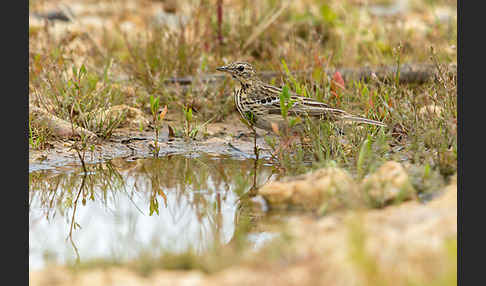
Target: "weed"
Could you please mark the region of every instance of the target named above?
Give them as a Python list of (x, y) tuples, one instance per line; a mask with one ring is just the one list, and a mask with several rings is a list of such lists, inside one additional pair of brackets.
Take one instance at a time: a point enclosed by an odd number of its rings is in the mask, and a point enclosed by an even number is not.
[(66, 70), (66, 64), (62, 60), (60, 64), (53, 58), (48, 66), (43, 68), (52, 70), (43, 74), (35, 82), (35, 90), (41, 89), (43, 92), (42, 98), (37, 92), (38, 100), (45, 109), (62, 119), (69, 121), (72, 119), (74, 124), (82, 127), (94, 132), (100, 137), (104, 139), (110, 138), (114, 129), (118, 127), (124, 119), (126, 114), (122, 113), (114, 117), (104, 115), (111, 106), (121, 102), (120, 90), (114, 86), (108, 76), (109, 73), (110, 63), (106, 64), (103, 74), (99, 75), (89, 72), (84, 64), (78, 68), (73, 65), (70, 70)]
[(48, 139), (51, 137), (51, 133), (49, 129), (44, 127), (35, 127), (31, 125), (31, 121), (29, 119), (29, 144), (30, 148), (38, 150), (42, 150), (46, 148), (48, 145)]
[(166, 116), (168, 109), (166, 104), (163, 109), (160, 113), (160, 115), (159, 116), (160, 101), (158, 97), (156, 99), (152, 94), (150, 97), (150, 108), (152, 116), (152, 123), (154, 127), (155, 136), (154, 139), (154, 148), (153, 152), (155, 157), (157, 157), (160, 149), (158, 145), (160, 125), (160, 121), (161, 123)]

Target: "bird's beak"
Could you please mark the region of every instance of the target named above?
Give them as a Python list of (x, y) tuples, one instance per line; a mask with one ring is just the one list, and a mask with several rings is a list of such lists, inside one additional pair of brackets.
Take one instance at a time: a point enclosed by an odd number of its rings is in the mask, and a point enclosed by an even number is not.
[(222, 66), (215, 69), (218, 71), (222, 71), (223, 72), (228, 71), (228, 67), (226, 66)]

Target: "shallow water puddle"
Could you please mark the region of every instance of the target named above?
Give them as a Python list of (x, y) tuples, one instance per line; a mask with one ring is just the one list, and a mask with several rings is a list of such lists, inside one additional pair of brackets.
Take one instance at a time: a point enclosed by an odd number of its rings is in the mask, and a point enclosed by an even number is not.
[[(242, 195), (248, 192), (254, 181), (259, 185), (273, 179), (272, 167), (260, 166), (255, 178), (254, 160), (199, 154), (194, 156), (174, 155), (156, 159), (134, 159), (130, 160), (116, 159), (103, 163), (87, 165), (87, 173), (80, 166), (72, 169), (35, 171), (29, 174), (29, 269), (42, 268), (47, 262), (68, 263), (98, 258), (104, 258), (118, 261), (135, 257), (146, 251), (152, 254), (167, 252), (179, 253), (191, 249), (201, 253), (214, 244), (227, 244), (232, 240), (242, 212)], [(268, 232), (250, 232), (247, 239), (258, 247), (262, 242), (272, 237)]]

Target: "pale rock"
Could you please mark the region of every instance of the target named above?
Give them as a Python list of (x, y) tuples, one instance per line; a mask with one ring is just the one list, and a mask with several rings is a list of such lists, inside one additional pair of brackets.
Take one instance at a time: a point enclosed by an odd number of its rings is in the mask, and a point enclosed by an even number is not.
[(292, 208), (317, 209), (325, 204), (326, 208), (338, 208), (344, 205), (355, 203), (359, 198), (356, 185), (350, 175), (345, 171), (341, 169), (333, 167), (328, 167), (312, 172), (312, 173), (282, 180), (283, 181), (272, 182), (260, 188), (258, 192), (269, 203), (270, 207), (277, 208)]
[(384, 164), (374, 173), (365, 178), (362, 183), (362, 187), (364, 191), (369, 197), (374, 202), (381, 206), (385, 205), (393, 201), (403, 199), (401, 200), (409, 199), (415, 195), (415, 191), (410, 181), (407, 173), (400, 163), (389, 161)]

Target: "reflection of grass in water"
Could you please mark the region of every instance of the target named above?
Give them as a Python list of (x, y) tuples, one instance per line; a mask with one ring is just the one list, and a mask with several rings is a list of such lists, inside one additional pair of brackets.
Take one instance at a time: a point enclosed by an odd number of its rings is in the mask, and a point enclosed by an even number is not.
[[(59, 212), (60, 215), (64, 216), (66, 211), (74, 207), (73, 204), (76, 196), (83, 182), (83, 170), (80, 168), (70, 173), (66, 173), (54, 174), (49, 171), (43, 171), (33, 172), (29, 174), (29, 194), (31, 203), (37, 195), (42, 208), (46, 209), (46, 213), (47, 217), (54, 215), (54, 212)], [(106, 205), (108, 196), (108, 192), (115, 192), (124, 191), (124, 179), (115, 167), (111, 163), (107, 162), (108, 163), (87, 165), (88, 174), (86, 176), (83, 189), (81, 193), (81, 204), (86, 205), (87, 200), (95, 201), (97, 199)]]
[[(216, 210), (220, 206), (209, 206), (206, 198), (206, 194), (214, 192), (223, 199), (232, 187), (238, 196), (249, 190), (242, 187), (251, 178), (254, 166), (251, 161), (242, 161), (225, 158), (219, 158), (216, 160), (208, 156), (204, 155), (196, 158), (190, 158), (182, 156), (172, 156), (151, 160), (143, 160), (137, 168), (130, 171), (136, 180), (135, 187), (138, 190), (165, 190), (170, 189), (175, 191), (177, 204), (183, 199), (189, 201), (191, 206), (195, 209), (198, 214), (198, 218), (201, 219), (212, 210)], [(149, 177), (148, 181), (144, 180)]]
[(157, 245), (153, 245), (140, 251), (139, 255), (127, 262), (122, 262), (109, 258), (95, 259), (82, 261), (78, 266), (70, 265), (73, 270), (80, 269), (92, 269), (107, 268), (115, 266), (120, 266), (127, 267), (134, 270), (139, 274), (143, 276), (148, 276), (157, 270), (199, 270), (206, 273), (213, 273), (231, 266), (243, 263), (250, 265), (259, 265), (264, 266), (267, 262), (289, 259), (291, 251), (287, 248), (292, 239), (284, 230), (280, 236), (267, 243), (263, 250), (258, 253), (252, 251), (250, 247), (250, 243), (247, 237), (248, 233), (255, 227), (255, 223), (248, 208), (242, 207), (239, 211), (240, 213), (233, 237), (229, 243), (225, 245), (217, 240), (212, 241), (210, 245), (206, 251), (200, 252), (193, 248), (190, 248), (180, 253), (174, 253), (167, 249), (161, 250)]
[[(201, 224), (201, 237), (207, 237), (207, 233), (214, 238), (209, 247), (213, 253), (222, 245), (220, 230), (222, 226), (222, 211), (221, 206), (230, 190), (239, 196), (248, 192), (254, 165), (252, 161), (241, 161), (228, 158), (215, 158), (204, 155), (196, 158), (190, 158), (182, 156), (171, 156), (166, 158), (148, 159), (143, 159), (133, 162), (122, 162), (126, 166), (126, 171), (110, 162), (99, 164), (87, 165), (88, 173), (84, 176), (81, 168), (68, 173), (54, 174), (50, 172), (34, 172), (30, 174), (30, 202), (37, 200), (46, 213), (46, 218), (53, 217), (56, 213), (62, 216), (67, 216), (75, 210), (76, 197), (85, 177), (85, 182), (78, 201), (77, 208), (84, 206), (88, 200), (107, 206), (118, 196), (124, 194), (131, 198), (135, 195), (147, 198), (147, 206), (140, 206), (144, 214), (157, 215), (159, 207), (167, 207), (172, 217), (164, 217), (164, 219), (172, 219), (173, 223), (179, 224), (183, 215), (189, 211), (195, 211), (199, 223), (208, 220), (208, 224)], [(247, 223), (252, 219), (246, 203), (247, 199), (243, 198), (236, 204), (240, 204), (235, 217), (236, 230), (231, 243), (243, 247), (247, 230), (251, 224)], [(181, 254), (173, 254), (170, 249), (158, 249), (155, 244), (148, 252), (159, 252), (176, 260), (181, 256), (180, 262), (172, 262), (165, 260), (159, 264), (165, 267), (182, 267), (184, 259), (191, 257), (191, 249)], [(167, 197), (164, 192), (173, 192), (175, 199), (166, 206)], [(95, 265), (117, 261), (108, 257), (104, 263), (102, 259), (93, 260)], [(133, 178), (134, 188), (128, 188), (125, 181), (129, 177)], [(213, 204), (209, 199), (211, 194), (216, 194), (216, 199)], [(142, 260), (147, 259), (147, 254), (140, 256)], [(182, 205), (188, 209), (178, 211)], [(163, 200), (159, 205), (153, 202)], [(144, 268), (142, 261), (140, 267)]]
[[(223, 245), (220, 239), (219, 230), (221, 226), (221, 208), (217, 205), (209, 205), (204, 195), (199, 192), (192, 192), (193, 196), (189, 196), (191, 191), (204, 190), (216, 192), (223, 197), (230, 187), (234, 187), (233, 191), (237, 194), (245, 194), (249, 189), (251, 180), (243, 179), (251, 175), (253, 162), (237, 161), (229, 159), (217, 160), (209, 160), (205, 157), (197, 158), (188, 158), (181, 156), (148, 160), (140, 160), (139, 166), (128, 171), (135, 179), (135, 189), (139, 192), (156, 189), (175, 190), (177, 201), (187, 200), (192, 197), (189, 206), (195, 209), (200, 221), (204, 217), (210, 218), (212, 231), (215, 239), (211, 242), (207, 250), (201, 253), (195, 249), (190, 248), (181, 253), (175, 253), (168, 249), (163, 249), (156, 243), (141, 250), (139, 255), (126, 264), (136, 270), (143, 275), (147, 275), (156, 269), (178, 269), (182, 270), (197, 269), (207, 272), (218, 270), (238, 262), (243, 252), (248, 250), (247, 234), (254, 226), (254, 221), (246, 198), (241, 201), (235, 219), (235, 231), (228, 245)], [(120, 261), (108, 257), (108, 258), (95, 259), (81, 262), (78, 269), (87, 269), (120, 265)], [(146, 181), (142, 179), (150, 178)]]
[[(79, 262), (80, 258), (78, 248), (72, 236), (73, 232), (82, 227), (76, 221), (76, 212), (79, 206), (80, 198), (82, 206), (86, 206), (87, 200), (95, 201), (95, 195), (101, 195), (102, 201), (106, 202), (107, 194), (108, 190), (118, 190), (124, 188), (124, 182), (122, 177), (110, 163), (100, 164), (95, 164), (88, 167), (83, 163), (81, 171), (77, 171), (69, 174), (62, 174), (49, 177), (49, 172), (38, 172), (29, 174), (30, 198), (30, 203), (39, 193), (40, 207), (45, 209), (47, 221), (51, 217), (55, 216), (56, 212), (63, 216), (67, 216), (67, 212), (72, 209), (71, 220), (67, 237), (71, 244), (76, 255), (76, 261)], [(48, 179), (43, 176), (47, 175)]]
[[(252, 227), (249, 216), (240, 216), (239, 220), (232, 238), (229, 244), (225, 245), (218, 239), (213, 240), (207, 250), (203, 252), (190, 248), (180, 253), (175, 253), (167, 249), (160, 252), (154, 251), (154, 249), (146, 249), (137, 257), (127, 265), (132, 268), (142, 275), (148, 275), (157, 269), (176, 270), (200, 270), (207, 273), (213, 272), (236, 264), (242, 260), (243, 254), (249, 250), (248, 246), (249, 242), (246, 238), (248, 232)], [(216, 239), (220, 236), (215, 235)], [(89, 262), (84, 265), (89, 265)]]
[[(252, 217), (246, 203), (247, 199), (243, 198), (239, 203), (235, 224), (236, 229), (228, 246), (223, 246), (219, 234), (222, 220), (221, 213), (221, 201), (230, 189), (240, 197), (249, 190), (254, 164), (250, 161), (239, 161), (228, 159), (213, 160), (209, 157), (188, 158), (179, 156), (144, 161), (139, 170), (141, 175), (149, 177), (152, 188), (170, 188), (176, 190), (176, 201), (184, 199), (189, 200), (190, 207), (194, 209), (200, 222), (204, 217), (210, 219), (212, 230), (200, 230), (214, 233), (215, 240), (211, 242), (207, 250), (200, 254), (194, 249), (189, 249), (181, 253), (174, 253), (167, 249), (155, 254), (153, 249), (148, 249), (133, 261), (133, 265), (141, 274), (148, 274), (156, 269), (199, 269), (206, 272), (211, 272), (237, 262), (242, 252), (247, 249), (248, 242), (246, 238), (247, 233), (252, 227), (251, 221)], [(197, 192), (205, 190), (211, 192), (215, 192), (217, 197), (215, 205), (210, 205), (206, 199), (205, 193)], [(192, 192), (192, 197), (187, 195)]]
[[(128, 163), (127, 175), (133, 177), (135, 181), (135, 190), (126, 190), (125, 177), (121, 174), (123, 170), (116, 167), (110, 162), (87, 165), (88, 172), (81, 201), (84, 206), (87, 200), (95, 201), (95, 199), (106, 205), (110, 198), (109, 194), (112, 193), (134, 191), (141, 193), (153, 191), (170, 189), (175, 191), (178, 201), (192, 191), (193, 195), (189, 201), (194, 205), (205, 204), (204, 193), (198, 191), (203, 191), (208, 193), (219, 192), (224, 196), (224, 192), (229, 190), (236, 183), (239, 187), (234, 189), (241, 195), (244, 191), (241, 186), (252, 174), (253, 162), (219, 158), (213, 161), (210, 157), (192, 158), (181, 156), (171, 156), (166, 158), (143, 160)], [(38, 196), (42, 207), (51, 211), (55, 209), (63, 215), (65, 210), (73, 207), (74, 198), (82, 182), (82, 170), (78, 168), (71, 172), (55, 174), (49, 171), (33, 172), (29, 174), (30, 202)]]

